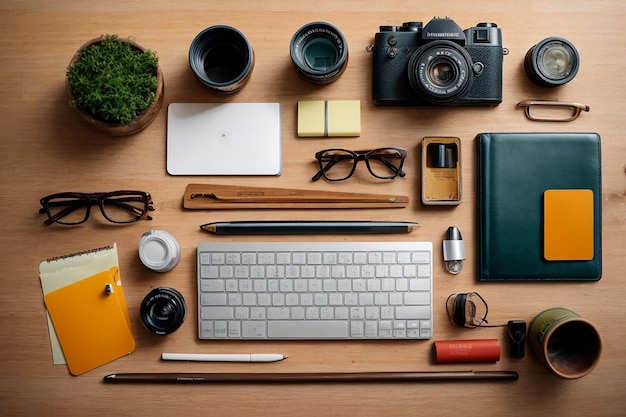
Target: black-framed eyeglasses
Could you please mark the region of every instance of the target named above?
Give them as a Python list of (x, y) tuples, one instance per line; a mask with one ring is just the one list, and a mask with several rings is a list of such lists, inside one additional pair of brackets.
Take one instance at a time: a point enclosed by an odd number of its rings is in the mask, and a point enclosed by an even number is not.
[(320, 170), (312, 177), (312, 181), (316, 181), (322, 177), (330, 181), (339, 181), (348, 179), (352, 176), (359, 161), (364, 160), (369, 171), (374, 177), (382, 179), (392, 179), (398, 176), (403, 177), (407, 174), (402, 169), (404, 161), (407, 155), (407, 151), (402, 148), (390, 147), (366, 151), (354, 151), (338, 148), (319, 151), (314, 155), (318, 162)]
[(39, 212), (49, 217), (43, 222), (47, 225), (54, 223), (65, 225), (76, 225), (85, 222), (89, 217), (91, 207), (95, 205), (99, 207), (102, 214), (109, 222), (122, 224), (135, 222), (145, 217), (152, 221), (152, 216), (147, 215), (148, 211), (154, 211), (150, 194), (145, 192), (132, 190), (122, 190), (104, 193), (87, 193), (69, 192), (53, 194), (45, 197), (40, 200), (41, 207)]

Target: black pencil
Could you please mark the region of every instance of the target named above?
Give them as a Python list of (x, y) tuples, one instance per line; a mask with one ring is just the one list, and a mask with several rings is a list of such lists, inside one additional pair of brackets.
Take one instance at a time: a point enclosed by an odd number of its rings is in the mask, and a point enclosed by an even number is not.
[(302, 383), (323, 382), (416, 382), (439, 381), (478, 381), (485, 380), (516, 381), (520, 375), (514, 371), (434, 371), (432, 372), (368, 372), (346, 373), (127, 373), (111, 374), (104, 377), (103, 381), (109, 383), (287, 383), (304, 382)]
[(217, 234), (232, 235), (251, 234), (255, 235), (264, 234), (362, 234), (385, 233), (408, 233), (419, 227), (419, 223), (409, 222), (377, 221), (235, 221), (233, 222), (220, 222), (208, 223), (200, 226), (201, 230)]

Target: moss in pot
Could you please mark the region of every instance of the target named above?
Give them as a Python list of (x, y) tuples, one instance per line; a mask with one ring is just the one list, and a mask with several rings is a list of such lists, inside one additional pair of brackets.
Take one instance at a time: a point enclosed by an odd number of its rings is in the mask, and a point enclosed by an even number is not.
[(66, 87), (71, 105), (76, 108), (84, 119), (98, 129), (117, 136), (135, 133), (146, 127), (156, 116), (163, 101), (163, 77), (158, 64), (158, 58), (155, 53), (140, 46), (128, 39), (122, 39), (115, 35), (106, 35), (88, 42), (79, 49), (72, 59), (66, 73)]

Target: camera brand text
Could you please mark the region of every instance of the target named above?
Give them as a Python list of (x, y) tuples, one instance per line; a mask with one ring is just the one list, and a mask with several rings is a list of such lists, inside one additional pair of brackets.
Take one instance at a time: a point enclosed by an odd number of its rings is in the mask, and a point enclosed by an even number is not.
[(456, 38), (460, 37), (460, 34), (455, 32), (456, 33), (444, 32), (427, 32), (426, 35), (429, 38)]

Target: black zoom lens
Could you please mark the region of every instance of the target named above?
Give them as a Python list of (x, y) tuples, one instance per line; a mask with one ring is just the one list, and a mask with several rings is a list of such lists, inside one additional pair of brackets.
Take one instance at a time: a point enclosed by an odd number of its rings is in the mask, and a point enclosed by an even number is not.
[(290, 55), (295, 66), (302, 75), (310, 81), (319, 84), (326, 84), (335, 81), (346, 69), (348, 58), (348, 45), (342, 33), (334, 26), (325, 22), (313, 22), (303, 26), (293, 35), (290, 45)]
[(141, 320), (145, 328), (151, 332), (158, 335), (164, 335), (169, 334), (177, 330), (184, 321), (186, 314), (186, 305), (184, 299), (180, 293), (172, 288), (159, 287), (152, 290), (144, 299), (141, 304), (140, 311)]
[(436, 41), (423, 46), (417, 49), (410, 58), (408, 66), (408, 73), (410, 85), (418, 95), (430, 103), (438, 105), (444, 105), (454, 103), (466, 95), (473, 82), (472, 61), (467, 51), (456, 44), (448, 41)]
[(524, 66), (528, 77), (539, 86), (548, 87), (555, 87), (566, 83), (572, 80), (577, 73), (579, 66), (579, 56), (577, 51), (573, 44), (564, 38), (551, 37), (543, 40), (536, 45), (529, 49), (525, 57)]

